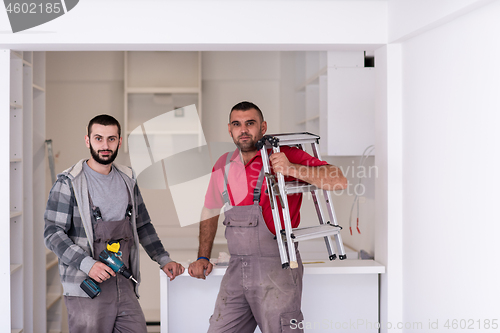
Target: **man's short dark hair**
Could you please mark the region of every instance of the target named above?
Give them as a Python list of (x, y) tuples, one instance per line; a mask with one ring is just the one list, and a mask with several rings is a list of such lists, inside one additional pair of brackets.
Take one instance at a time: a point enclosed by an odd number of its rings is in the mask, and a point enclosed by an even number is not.
[(260, 110), (258, 106), (251, 102), (245, 101), (243, 101), (232, 107), (229, 117), (229, 122), (232, 111), (236, 110), (239, 111), (247, 111), (253, 109), (257, 110), (259, 114), (261, 122), (265, 121), (264, 120), (263, 114), (261, 110)]
[(88, 136), (90, 137), (91, 131), (91, 127), (95, 124), (97, 124), (107, 126), (111, 126), (116, 125), (118, 129), (119, 139), (121, 136), (121, 127), (119, 123), (115, 118), (111, 116), (106, 114), (102, 114), (97, 116), (90, 120), (90, 121), (87, 128), (88, 132)]

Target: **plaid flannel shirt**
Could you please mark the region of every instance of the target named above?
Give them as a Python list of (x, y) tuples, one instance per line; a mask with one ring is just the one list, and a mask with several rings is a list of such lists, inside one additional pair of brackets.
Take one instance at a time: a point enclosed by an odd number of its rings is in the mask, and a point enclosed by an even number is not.
[[(82, 167), (85, 160), (82, 160), (59, 175), (50, 192), (44, 217), (45, 221), (44, 237), (47, 248), (54, 252), (59, 259), (59, 270), (65, 296), (74, 296), (89, 297), (79, 286), (86, 277), (96, 260), (93, 259), (93, 234), (90, 205), (88, 196), (87, 181)], [(139, 260), (139, 252), (138, 243), (142, 245), (150, 257), (162, 267), (171, 261), (168, 252), (164, 248), (152, 224), (135, 179), (132, 169), (124, 166), (113, 164), (126, 183), (132, 199), (133, 211), (131, 220), (134, 237), (134, 243), (130, 255), (130, 268), (137, 279), (136, 292), (138, 297), (138, 287), (140, 283)]]

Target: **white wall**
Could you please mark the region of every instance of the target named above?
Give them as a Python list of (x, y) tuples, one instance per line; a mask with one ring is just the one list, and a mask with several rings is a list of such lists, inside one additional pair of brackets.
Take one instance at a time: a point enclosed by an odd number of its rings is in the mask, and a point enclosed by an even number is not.
[(204, 52), (202, 60), (203, 108), (204, 115), (202, 120), (206, 138), (208, 142), (232, 142), (227, 129), (229, 111), (236, 104), (244, 100), (253, 102), (261, 109), (268, 124), (269, 133), (279, 131), (280, 121), (280, 52)]
[[(500, 228), (498, 216), (498, 192), (500, 177), (497, 170), (498, 160), (496, 145), (500, 142), (498, 127), (500, 118), (498, 93), (500, 89), (500, 72), (498, 32), (500, 28), (500, 2), (496, 1), (440, 27), (408, 40), (402, 44), (403, 56), (403, 217), (404, 223), (403, 232), (404, 322), (423, 322), (426, 329), (429, 321), (439, 320), (440, 330), (448, 319), (476, 320), (473, 324), (474, 331), (486, 331), (483, 321), (479, 330), (477, 320), (495, 319), (500, 311), (498, 274), (500, 266), (497, 254)], [(404, 332), (419, 331), (409, 329)]]
[[(46, 134), (48, 139), (52, 139), (55, 159), (55, 166), (56, 174), (61, 172), (81, 159), (89, 157), (89, 150), (85, 145), (84, 138), (88, 121), (94, 116), (104, 113), (110, 114), (123, 124), (123, 52), (48, 52), (46, 61), (47, 97)], [(128, 163), (128, 158), (121, 152), (116, 160), (120, 163)], [(48, 173), (46, 179), (50, 187), (51, 179)]]

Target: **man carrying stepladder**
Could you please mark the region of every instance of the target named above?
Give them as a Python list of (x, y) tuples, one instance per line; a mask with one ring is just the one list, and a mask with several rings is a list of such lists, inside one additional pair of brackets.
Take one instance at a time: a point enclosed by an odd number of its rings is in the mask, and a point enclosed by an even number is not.
[[(216, 162), (206, 195), (200, 226), (200, 241), (198, 259), (189, 266), (189, 274), (194, 277), (204, 279), (212, 270), (212, 265), (209, 260), (216, 231), (220, 209), (224, 206), (226, 234), (231, 259), (223, 279), (210, 322), (209, 332), (253, 332), (258, 324), (262, 332), (299, 332), (289, 325), (302, 321), (301, 300), (303, 268), (297, 246), (295, 247), (298, 264), (298, 269), (282, 269), (278, 246), (274, 237), (275, 231), (269, 198), (265, 193), (267, 188), (264, 179), (262, 155), (255, 145), (267, 132), (267, 125), (260, 110), (255, 104), (248, 102), (240, 102), (231, 109), (228, 130), (237, 147), (236, 151), (225, 154)], [(314, 185), (324, 190), (339, 190), (347, 187), (347, 181), (340, 170), (336, 167), (309, 155), (300, 149), (283, 146), (280, 153), (274, 153), (269, 157), (274, 173), (280, 172), (289, 180), (295, 178)], [(297, 227), (300, 221), (301, 193), (288, 196), (288, 201), (292, 227)]]

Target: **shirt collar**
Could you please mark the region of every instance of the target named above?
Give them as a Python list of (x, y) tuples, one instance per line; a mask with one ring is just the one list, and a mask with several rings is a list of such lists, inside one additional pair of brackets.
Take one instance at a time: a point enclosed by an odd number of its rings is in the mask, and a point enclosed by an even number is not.
[[(243, 164), (243, 162), (240, 156), (240, 152), (238, 148), (231, 154), (233, 154), (231, 158), (230, 157), (230, 162), (235, 162)], [(256, 154), (245, 166), (248, 166), (255, 161), (256, 158), (261, 157), (261, 150), (258, 150)]]

